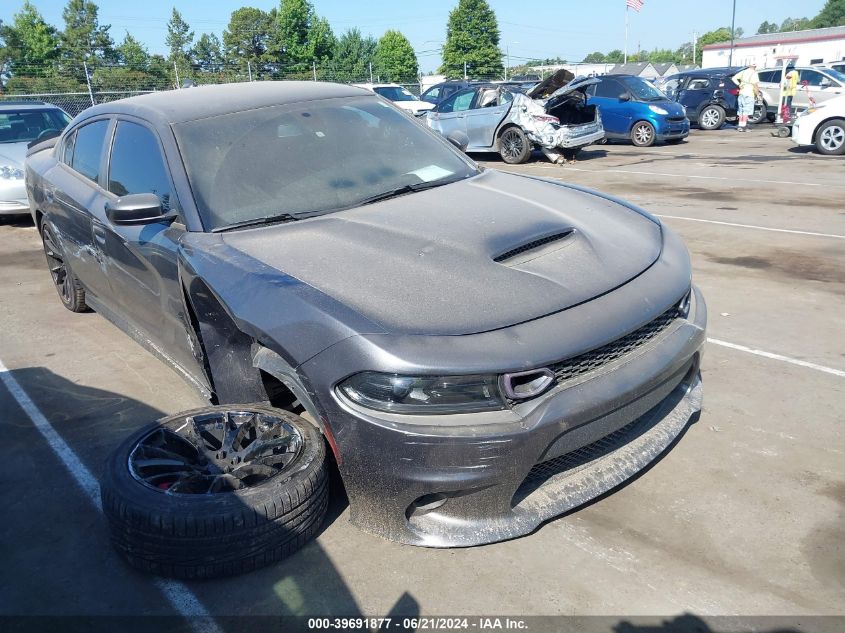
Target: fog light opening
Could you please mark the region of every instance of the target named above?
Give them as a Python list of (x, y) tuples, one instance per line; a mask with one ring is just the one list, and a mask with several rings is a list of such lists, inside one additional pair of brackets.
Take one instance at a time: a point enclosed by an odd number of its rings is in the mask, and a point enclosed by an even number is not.
[(413, 516), (419, 516), (425, 514), (443, 506), (449, 498), (444, 495), (439, 493), (432, 493), (421, 496), (409, 505), (406, 511), (406, 518), (409, 519)]

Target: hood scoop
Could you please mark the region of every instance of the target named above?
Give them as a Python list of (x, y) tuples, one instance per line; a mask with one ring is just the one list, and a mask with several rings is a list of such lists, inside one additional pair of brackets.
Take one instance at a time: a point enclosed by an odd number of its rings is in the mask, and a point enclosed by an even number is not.
[(563, 247), (559, 242), (566, 240), (572, 236), (574, 232), (574, 228), (570, 228), (538, 239), (533, 240), (511, 249), (493, 258), (495, 262), (510, 265), (521, 264)]

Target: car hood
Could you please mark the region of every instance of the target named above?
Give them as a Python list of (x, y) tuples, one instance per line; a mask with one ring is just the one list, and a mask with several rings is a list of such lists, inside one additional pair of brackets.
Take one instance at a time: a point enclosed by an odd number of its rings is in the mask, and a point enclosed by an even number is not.
[(458, 335), (494, 330), (530, 320), (574, 306), (623, 285), (649, 267), (660, 255), (662, 240), (659, 224), (645, 215), (602, 197), (550, 182), (487, 170), (475, 178), (341, 212), (288, 224), (222, 233), (225, 244), (334, 298), (389, 332), (401, 334)]
[(26, 142), (18, 143), (4, 143), (0, 144), (0, 165), (9, 165), (18, 168), (23, 168), (24, 162), (26, 156), (27, 146)]
[(402, 109), (414, 112), (428, 111), (434, 108), (434, 105), (430, 103), (422, 101), (397, 101), (393, 104)]

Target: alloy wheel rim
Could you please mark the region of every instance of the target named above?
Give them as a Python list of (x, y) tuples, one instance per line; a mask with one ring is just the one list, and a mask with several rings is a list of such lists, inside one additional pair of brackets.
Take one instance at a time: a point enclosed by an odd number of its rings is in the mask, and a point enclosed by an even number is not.
[(651, 140), (652, 134), (650, 127), (644, 124), (639, 126), (638, 126), (635, 132), (635, 135), (639, 143), (647, 143)]
[(838, 126), (831, 126), (823, 131), (821, 138), (822, 147), (830, 151), (835, 151), (842, 147), (845, 142), (845, 129)]
[(505, 133), (502, 139), (502, 149), (504, 154), (509, 158), (516, 158), (523, 152), (523, 142), (521, 136), (514, 132), (510, 131)]
[(304, 446), (304, 440), (298, 429), (282, 418), (267, 413), (244, 410), (232, 410), (184, 417), (152, 431), (137, 442), (130, 453), (127, 464), (134, 479), (149, 488), (165, 494), (207, 495), (232, 492), (256, 487), (290, 470), (296, 464)]
[(69, 302), (71, 298), (71, 280), (66, 265), (57, 248), (51, 232), (48, 227), (44, 227), (42, 234), (42, 238), (50, 272), (54, 283), (60, 296), (65, 303)]
[(719, 117), (717, 112), (713, 109), (707, 109), (704, 113), (702, 117), (703, 122), (705, 127), (715, 127), (717, 121)]

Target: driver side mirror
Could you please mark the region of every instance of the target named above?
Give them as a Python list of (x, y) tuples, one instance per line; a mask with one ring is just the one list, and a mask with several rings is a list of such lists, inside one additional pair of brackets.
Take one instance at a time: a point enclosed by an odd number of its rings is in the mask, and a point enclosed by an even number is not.
[(136, 225), (175, 220), (176, 213), (164, 213), (158, 196), (150, 193), (124, 195), (114, 201), (107, 201), (104, 206), (106, 216), (113, 225)]
[(467, 148), (469, 143), (469, 139), (467, 135), (463, 132), (458, 130), (454, 130), (447, 135), (446, 139), (462, 152), (465, 152)]
[(618, 98), (620, 102), (627, 102), (631, 100), (631, 93), (629, 92), (624, 92), (620, 94)]

